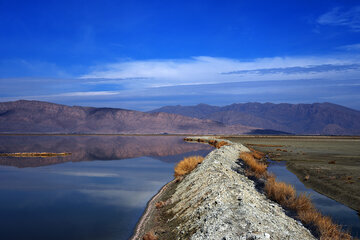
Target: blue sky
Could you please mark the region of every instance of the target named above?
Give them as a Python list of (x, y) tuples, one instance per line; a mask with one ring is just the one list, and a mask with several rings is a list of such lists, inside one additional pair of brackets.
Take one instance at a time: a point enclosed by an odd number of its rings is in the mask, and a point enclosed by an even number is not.
[(32, 1), (0, 0), (0, 101), (11, 101), (19, 99), (31, 99), (73, 105), (117, 107), (141, 110), (148, 110), (166, 105), (192, 105), (200, 103), (223, 105), (239, 102), (309, 103), (316, 102), (333, 102), (360, 110), (360, 1), (354, 1), (215, 1), (105, 1)]

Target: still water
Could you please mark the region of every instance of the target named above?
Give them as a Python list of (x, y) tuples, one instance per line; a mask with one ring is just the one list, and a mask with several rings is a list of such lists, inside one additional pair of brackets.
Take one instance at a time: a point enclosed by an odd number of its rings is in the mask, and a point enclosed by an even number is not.
[(5, 240), (52, 239), (82, 239), (93, 240), (128, 239), (131, 235), (136, 224), (146, 206), (147, 201), (166, 183), (172, 179), (174, 165), (185, 156), (194, 155), (205, 155), (212, 149), (208, 146), (203, 144), (185, 143), (181, 137), (127, 137), (101, 136), (0, 136), (0, 153), (7, 152), (72, 152), (72, 156), (43, 158), (10, 158), (0, 157), (0, 238)]
[(305, 193), (309, 194), (313, 202), (317, 209), (325, 215), (330, 216), (335, 223), (342, 225), (345, 230), (349, 230), (354, 237), (360, 237), (360, 217), (357, 212), (350, 208), (311, 189), (306, 187), (297, 177), (297, 176), (286, 169), (286, 162), (276, 162), (270, 160), (270, 164), (267, 171), (274, 173), (276, 176), (278, 181), (282, 181), (293, 185), (298, 193)]

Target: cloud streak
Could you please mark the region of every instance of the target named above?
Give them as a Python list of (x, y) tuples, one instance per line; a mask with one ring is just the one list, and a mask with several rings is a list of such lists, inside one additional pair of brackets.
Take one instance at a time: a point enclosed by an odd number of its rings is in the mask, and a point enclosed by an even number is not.
[(347, 27), (348, 28), (353, 31), (358, 32), (360, 31), (360, 6), (356, 6), (347, 10), (345, 10), (339, 7), (334, 8), (330, 11), (322, 15), (318, 18), (317, 22), (322, 25), (339, 26)]
[(360, 70), (360, 65), (357, 57), (342, 56), (326, 57), (284, 57), (262, 58), (246, 61), (242, 61), (235, 59), (207, 57), (204, 56), (200, 57), (194, 57), (190, 59), (178, 60), (169, 59), (161, 60), (133, 61), (122, 62), (104, 65), (85, 75), (80, 77), (87, 80), (95, 85), (98, 78), (99, 83), (106, 83), (106, 79), (112, 83), (126, 84), (129, 88), (136, 86), (145, 88), (154, 87), (175, 86), (201, 84), (211, 84), (231, 82), (252, 81), (277, 80), (311, 79), (320, 78), (352, 77), (359, 76)]
[(221, 73), (225, 75), (230, 74), (244, 74), (248, 73), (259, 74), (263, 75), (266, 74), (275, 74), (279, 73), (288, 74), (314, 73), (318, 73), (327, 72), (337, 71), (356, 70), (360, 68), (360, 64), (350, 64), (340, 65), (328, 64), (324, 64), (322, 65), (311, 65), (304, 67), (299, 67), (277, 68), (271, 68), (263, 69), (247, 70), (235, 71), (223, 73)]

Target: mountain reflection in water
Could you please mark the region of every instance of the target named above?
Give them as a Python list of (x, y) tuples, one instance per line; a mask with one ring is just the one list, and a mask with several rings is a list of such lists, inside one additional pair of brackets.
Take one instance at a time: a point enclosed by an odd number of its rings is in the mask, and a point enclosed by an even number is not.
[[(30, 167), (36, 167), (62, 163), (69, 162), (74, 162), (98, 160), (114, 160), (134, 158), (142, 156), (150, 156), (166, 162), (171, 161), (176, 161), (183, 157), (188, 152), (200, 151), (199, 154), (203, 151), (207, 151), (211, 149), (208, 145), (202, 144), (191, 144), (184, 142), (182, 137), (172, 136), (164, 136), (160, 137), (154, 136), (0, 136), (0, 153), (29, 152), (71, 152), (71, 156), (42, 158), (27, 157), (23, 158), (11, 157), (0, 157), (0, 165), (14, 166), (19, 168)], [(174, 158), (174, 154), (179, 156)]]

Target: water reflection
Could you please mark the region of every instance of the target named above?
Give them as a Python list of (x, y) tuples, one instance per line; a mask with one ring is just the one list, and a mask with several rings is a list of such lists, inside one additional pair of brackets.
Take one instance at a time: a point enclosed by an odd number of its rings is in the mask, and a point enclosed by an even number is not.
[(72, 155), (63, 157), (33, 158), (0, 157), (0, 165), (4, 165), (20, 167), (35, 167), (61, 163), (68, 162), (73, 162), (97, 160), (115, 160), (140, 157), (141, 156), (150, 156), (157, 157), (161, 160), (168, 161), (173, 161), (171, 157), (167, 159), (167, 156), (180, 155), (190, 152), (199, 151), (203, 150), (207, 151), (211, 148), (204, 144), (191, 144), (184, 142), (182, 137), (166, 136), (162, 137), (150, 136), (0, 136), (0, 153), (29, 152), (71, 152)]
[[(173, 168), (177, 161), (184, 156), (191, 155), (195, 153), (205, 155), (211, 150), (207, 145), (188, 143), (183, 142), (179, 137), (129, 137), (82, 137), (71, 137), (31, 138), (26, 137), (19, 140), (17, 146), (11, 146), (17, 143), (16, 139), (11, 139), (7, 142), (2, 138), (1, 151), (11, 149), (15, 152), (24, 151), (38, 147), (39, 151), (61, 151), (70, 147), (74, 154), (64, 163), (58, 164), (65, 160), (48, 162), (48, 158), (44, 159), (27, 159), (22, 163), (22, 158), (17, 159), (13, 165), (10, 160), (1, 162), (11, 166), (0, 166), (0, 233), (1, 239), (78, 239), (100, 240), (128, 239), (132, 232), (148, 201), (164, 184), (172, 179)], [(74, 156), (83, 157), (77, 160)], [(115, 159), (109, 162), (103, 160)], [(33, 168), (28, 166), (38, 166)]]
[(325, 215), (329, 216), (337, 223), (343, 225), (344, 229), (351, 230), (352, 235), (356, 237), (360, 237), (360, 219), (356, 212), (352, 209), (344, 205), (317, 192), (312, 189), (306, 187), (297, 177), (297, 176), (286, 169), (286, 162), (279, 162), (271, 161), (267, 171), (274, 173), (279, 181), (283, 181), (291, 184), (294, 186), (298, 193), (304, 192), (310, 194), (311, 198), (317, 209), (318, 209)]

